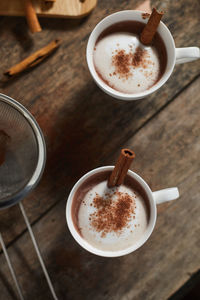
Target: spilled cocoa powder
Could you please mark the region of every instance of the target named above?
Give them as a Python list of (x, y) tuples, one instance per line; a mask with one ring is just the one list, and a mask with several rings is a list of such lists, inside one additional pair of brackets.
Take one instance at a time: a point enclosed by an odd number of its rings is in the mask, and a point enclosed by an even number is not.
[(115, 191), (105, 195), (105, 197), (100, 197), (97, 193), (91, 204), (96, 210), (94, 213), (90, 214), (90, 224), (96, 231), (101, 233), (101, 237), (105, 237), (107, 233), (112, 232), (116, 232), (114, 233), (120, 234), (124, 228), (128, 226), (129, 221), (133, 218), (135, 218), (135, 207), (136, 209), (134, 197), (132, 197), (128, 194), (117, 191)]

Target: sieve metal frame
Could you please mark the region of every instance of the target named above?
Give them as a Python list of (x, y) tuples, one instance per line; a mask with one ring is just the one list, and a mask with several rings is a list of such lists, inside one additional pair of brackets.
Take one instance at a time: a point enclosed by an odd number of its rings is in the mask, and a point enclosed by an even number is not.
[(18, 110), (18, 112), (22, 114), (32, 128), (37, 142), (38, 148), (38, 159), (37, 164), (35, 170), (32, 175), (32, 176), (25, 186), (24, 186), (22, 190), (21, 190), (11, 197), (5, 197), (0, 203), (0, 209), (2, 209), (7, 208), (16, 204), (22, 199), (26, 196), (35, 188), (39, 181), (43, 173), (45, 167), (46, 161), (46, 145), (44, 137), (42, 132), (37, 122), (30, 112), (21, 104), (12, 98), (4, 94), (0, 93), (0, 101), (2, 101), (10, 105), (17, 110)]

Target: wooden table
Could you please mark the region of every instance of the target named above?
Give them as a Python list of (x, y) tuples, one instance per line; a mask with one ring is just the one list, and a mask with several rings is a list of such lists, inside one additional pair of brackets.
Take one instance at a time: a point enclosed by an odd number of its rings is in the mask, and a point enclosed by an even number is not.
[[(45, 172), (39, 186), (23, 202), (59, 299), (117, 300), (140, 299), (167, 299), (173, 294), (196, 272), (200, 269), (200, 232), (199, 228), (200, 192), (200, 144), (199, 140), (200, 126), (200, 60), (176, 66), (172, 76), (158, 92), (142, 100), (128, 103), (115, 100), (103, 93), (94, 83), (86, 66), (85, 50), (89, 34), (96, 24), (104, 17), (119, 10), (136, 8), (142, 1), (101, 0), (92, 14), (84, 20), (41, 19), (42, 32), (33, 36), (28, 31), (25, 19), (20, 17), (0, 17), (0, 51), (1, 73), (34, 51), (42, 47), (55, 38), (60, 37), (64, 40), (60, 49), (40, 65), (16, 78), (0, 88), (1, 92), (10, 96), (22, 103), (34, 115), (41, 127), (45, 136), (48, 156)], [(159, 205), (157, 222), (154, 232), (146, 244), (136, 252), (123, 257), (110, 259), (98, 257), (85, 251), (74, 241), (67, 228), (65, 216), (66, 199), (72, 186), (84, 173), (93, 168), (114, 163), (122, 147), (130, 147), (137, 153), (132, 169), (141, 175), (149, 184), (153, 190), (174, 186), (179, 186), (181, 196), (179, 200), (170, 203)], [(52, 299), (49, 290), (27, 232), (19, 207), (17, 206), (0, 212), (0, 229), (6, 242), (25, 299)], [(167, 12), (163, 19), (173, 34), (177, 47), (199, 46), (200, 28), (200, 4), (198, 0), (162, 1), (151, 1), (151, 5), (159, 8), (164, 6)], [(0, 258), (0, 299), (16, 299), (16, 292), (4, 257), (1, 251)]]

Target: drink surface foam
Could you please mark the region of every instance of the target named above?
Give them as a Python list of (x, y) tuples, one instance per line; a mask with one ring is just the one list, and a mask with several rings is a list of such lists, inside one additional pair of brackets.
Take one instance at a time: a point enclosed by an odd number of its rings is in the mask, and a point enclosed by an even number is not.
[[(107, 186), (107, 180), (105, 180), (92, 186), (84, 195), (79, 207), (77, 216), (78, 218), (78, 226), (81, 236), (90, 244), (99, 249), (106, 251), (113, 251), (122, 250), (127, 248), (140, 240), (147, 228), (148, 224), (148, 216), (147, 207), (143, 198), (139, 193), (128, 186), (123, 185), (109, 189)], [(108, 205), (106, 204), (110, 201)]]
[(138, 35), (128, 32), (115, 32), (105, 36), (99, 40), (95, 46), (93, 57), (96, 70), (100, 78), (111, 87), (116, 90), (125, 93), (132, 94), (142, 92), (150, 88), (159, 80), (160, 74), (160, 65), (159, 56), (157, 50), (154, 46), (148, 47), (142, 45), (139, 40)]

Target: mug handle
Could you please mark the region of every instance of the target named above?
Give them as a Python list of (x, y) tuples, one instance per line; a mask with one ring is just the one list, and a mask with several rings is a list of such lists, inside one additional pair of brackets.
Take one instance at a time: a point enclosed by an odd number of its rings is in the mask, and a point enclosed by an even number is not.
[(200, 48), (196, 47), (187, 47), (185, 48), (177, 48), (175, 49), (176, 57), (176, 64), (182, 64), (180, 63), (190, 62), (198, 59), (199, 57), (200, 59)]
[(157, 204), (161, 204), (161, 203), (177, 199), (178, 197), (179, 199), (179, 191), (177, 187), (172, 187), (174, 188), (169, 188), (160, 190), (155, 192), (153, 192), (153, 196), (156, 203)]

